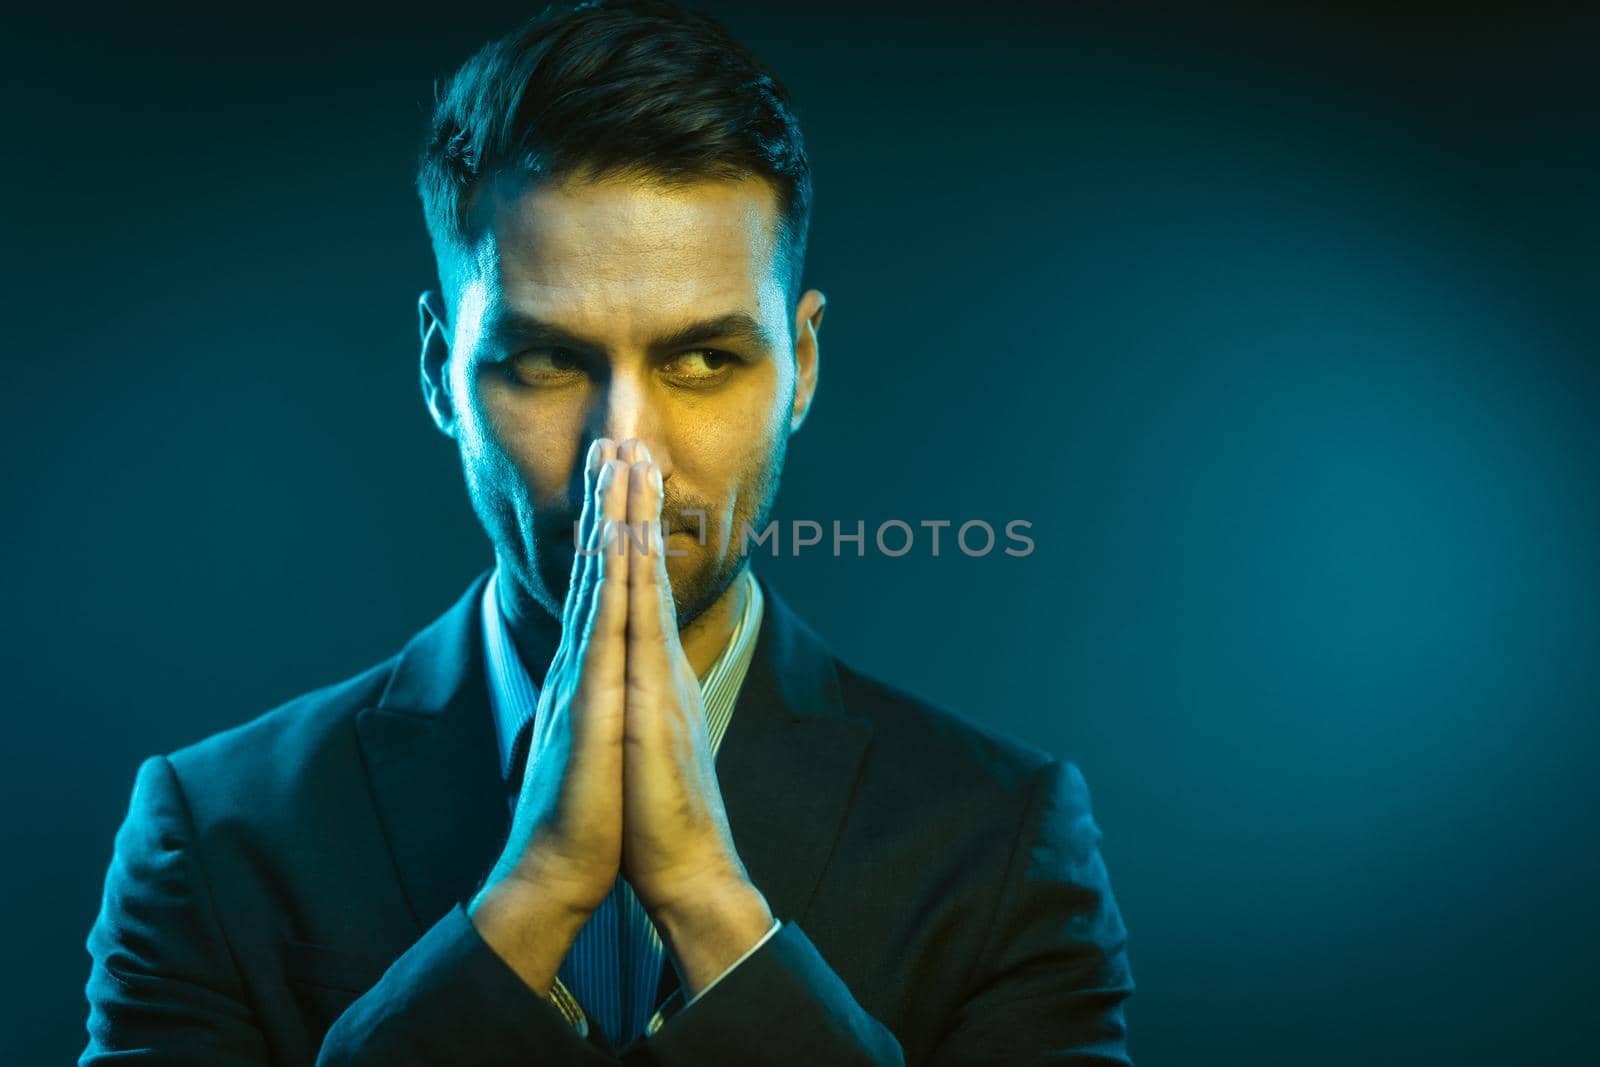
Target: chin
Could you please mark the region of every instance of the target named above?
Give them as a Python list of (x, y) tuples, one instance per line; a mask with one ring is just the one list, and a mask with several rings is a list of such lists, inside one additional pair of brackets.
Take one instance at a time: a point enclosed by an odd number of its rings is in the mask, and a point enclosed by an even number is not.
[(684, 627), (712, 606), (725, 592), (738, 569), (738, 559), (718, 556), (713, 545), (700, 546), (691, 534), (676, 539), (684, 543), (668, 545), (672, 549), (686, 552), (680, 556), (668, 556), (666, 563), (669, 580), (672, 586), (679, 627)]

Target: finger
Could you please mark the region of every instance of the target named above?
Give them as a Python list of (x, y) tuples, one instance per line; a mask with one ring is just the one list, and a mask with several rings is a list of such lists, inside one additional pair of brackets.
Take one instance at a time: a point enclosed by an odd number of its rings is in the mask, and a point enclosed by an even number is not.
[[(627, 490), (628, 510), (620, 529), (618, 547), (631, 555), (630, 568), (644, 557), (648, 547), (647, 533), (633, 512), (631, 482)], [(641, 439), (631, 438), (618, 443), (617, 459), (629, 466), (621, 475), (625, 482), (632, 478), (631, 469), (634, 464), (649, 458), (648, 450)]]
[(574, 551), (567, 592), (563, 605), (562, 622), (562, 634), (569, 632), (571, 620), (575, 612), (575, 606), (581, 600), (585, 559), (583, 548), (587, 541), (587, 530), (592, 523), (595, 509), (592, 504), (593, 489), (598, 465), (601, 460), (601, 438), (591, 442), (585, 453), (579, 517), (572, 531)]
[(592, 553), (599, 520), (598, 477), (604, 463), (615, 458), (616, 445), (610, 438), (600, 437), (592, 442), (586, 456), (583, 505), (575, 540), (573, 576), (563, 614), (563, 634), (579, 636), (590, 612), (590, 601), (599, 563)]
[(630, 561), (625, 543), (619, 546), (618, 539), (627, 537), (618, 527), (627, 518), (627, 464), (613, 458), (601, 468), (598, 483), (600, 509), (595, 541), (598, 552), (593, 558), (597, 563), (597, 576), (591, 596), (592, 612), (584, 632), (582, 671), (584, 687), (595, 693), (594, 686), (621, 686), (624, 680), (626, 627), (628, 611), (627, 586)]
[(642, 458), (631, 464), (629, 486), (629, 524), (644, 532), (645, 554), (633, 558), (629, 574), (629, 633), (637, 638), (635, 653), (643, 653), (655, 659), (655, 652), (666, 653), (670, 639), (676, 636), (675, 609), (667, 610), (672, 603), (670, 586), (665, 571), (665, 545), (660, 523), (663, 492), (660, 471), (645, 449)]

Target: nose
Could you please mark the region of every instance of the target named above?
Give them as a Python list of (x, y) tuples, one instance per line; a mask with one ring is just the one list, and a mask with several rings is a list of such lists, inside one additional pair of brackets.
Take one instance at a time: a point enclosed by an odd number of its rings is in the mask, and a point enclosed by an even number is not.
[(595, 410), (594, 424), (591, 428), (592, 436), (608, 438), (619, 445), (632, 438), (642, 441), (649, 451), (652, 459), (661, 469), (664, 478), (671, 472), (670, 459), (660, 427), (658, 414), (652, 402), (647, 382), (642, 375), (631, 370), (619, 370), (610, 375)]

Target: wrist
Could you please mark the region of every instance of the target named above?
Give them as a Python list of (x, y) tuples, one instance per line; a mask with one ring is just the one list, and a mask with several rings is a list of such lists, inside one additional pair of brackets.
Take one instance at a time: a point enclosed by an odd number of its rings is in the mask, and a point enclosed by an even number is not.
[(693, 997), (769, 932), (775, 919), (762, 893), (745, 878), (734, 882), (701, 886), (656, 909), (650, 915), (676, 963), (688, 997)]
[(476, 894), (465, 910), (482, 940), (536, 992), (548, 996), (560, 965), (591, 912), (515, 876), (493, 879)]

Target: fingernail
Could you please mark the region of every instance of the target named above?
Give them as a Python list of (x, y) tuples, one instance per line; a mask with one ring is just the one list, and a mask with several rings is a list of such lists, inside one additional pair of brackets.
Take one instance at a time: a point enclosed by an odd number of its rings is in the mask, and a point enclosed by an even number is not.
[(652, 477), (656, 491), (661, 494), (663, 487), (663, 478), (659, 466), (652, 465), (651, 469)]
[(596, 438), (589, 447), (585, 461), (586, 469), (589, 474), (594, 474), (599, 464), (602, 453), (600, 439)]
[(597, 487), (602, 490), (606, 489), (609, 485), (613, 478), (616, 464), (612, 462), (606, 462), (600, 469), (598, 480)]
[(641, 460), (650, 461), (652, 458), (649, 450), (646, 444), (641, 439), (636, 441), (636, 458)]

